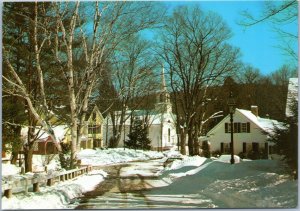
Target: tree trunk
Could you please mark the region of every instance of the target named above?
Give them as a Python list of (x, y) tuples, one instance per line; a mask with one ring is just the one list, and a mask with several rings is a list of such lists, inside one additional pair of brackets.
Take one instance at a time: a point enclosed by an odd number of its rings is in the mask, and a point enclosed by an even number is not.
[(180, 136), (180, 148), (181, 146), (180, 152), (182, 155), (186, 155), (186, 134), (183, 130), (180, 134), (181, 138)]
[(33, 150), (33, 143), (31, 146), (29, 145), (25, 147), (24, 151), (25, 167), (25, 172), (32, 172), (32, 166)]
[(194, 154), (194, 145), (193, 141), (192, 132), (189, 128), (188, 131), (188, 144), (189, 156), (193, 156)]
[(77, 118), (72, 118), (71, 135), (71, 156), (70, 167), (71, 169), (75, 168), (75, 164), (74, 161), (76, 160), (77, 148), (77, 142), (76, 144), (77, 140)]
[(194, 143), (194, 155), (200, 155), (199, 144), (199, 142), (197, 136), (195, 137), (193, 137)]
[(15, 165), (17, 163), (18, 155), (19, 155), (18, 151), (12, 151), (11, 164)]

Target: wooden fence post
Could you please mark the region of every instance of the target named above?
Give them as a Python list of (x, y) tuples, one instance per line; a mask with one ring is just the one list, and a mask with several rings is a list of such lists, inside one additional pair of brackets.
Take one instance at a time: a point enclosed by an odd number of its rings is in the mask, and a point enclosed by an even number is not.
[(49, 178), (47, 181), (47, 186), (52, 186), (53, 184), (53, 178)]
[(8, 198), (11, 198), (12, 196), (12, 189), (8, 189), (4, 191), (4, 196)]
[(34, 183), (33, 186), (33, 192), (39, 192), (39, 183), (37, 182), (38, 183)]

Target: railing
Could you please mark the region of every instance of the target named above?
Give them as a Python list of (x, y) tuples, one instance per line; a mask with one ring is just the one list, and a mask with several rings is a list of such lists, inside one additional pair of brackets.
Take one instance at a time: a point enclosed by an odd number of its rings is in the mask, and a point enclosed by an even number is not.
[(51, 186), (55, 183), (72, 179), (81, 175), (87, 173), (92, 170), (92, 166), (87, 166), (76, 169), (70, 170), (63, 172), (54, 172), (46, 174), (23, 175), (17, 175), (2, 177), (2, 193), (5, 197), (10, 198), (11, 198), (13, 193), (18, 193), (24, 191), (26, 193), (31, 190), (34, 192), (38, 192), (39, 191), (39, 187), (44, 184), (44, 185)]

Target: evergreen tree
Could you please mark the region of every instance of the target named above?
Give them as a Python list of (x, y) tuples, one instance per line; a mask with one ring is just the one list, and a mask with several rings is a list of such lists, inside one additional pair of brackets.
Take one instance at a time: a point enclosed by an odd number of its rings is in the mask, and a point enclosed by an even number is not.
[(274, 135), (271, 136), (271, 141), (275, 142), (275, 150), (280, 154), (284, 156), (284, 159), (291, 168), (293, 172), (294, 171), (295, 171), (297, 176), (298, 158), (298, 101), (294, 100), (290, 106), (291, 113), (294, 114), (289, 117), (288, 117), (286, 122), (285, 122), (283, 127), (277, 127), (276, 126)]
[(134, 120), (134, 124), (131, 132), (128, 134), (129, 140), (125, 141), (125, 146), (129, 148), (146, 150), (150, 150), (151, 148), (151, 141), (148, 137), (147, 127), (144, 126), (142, 121), (140, 120)]

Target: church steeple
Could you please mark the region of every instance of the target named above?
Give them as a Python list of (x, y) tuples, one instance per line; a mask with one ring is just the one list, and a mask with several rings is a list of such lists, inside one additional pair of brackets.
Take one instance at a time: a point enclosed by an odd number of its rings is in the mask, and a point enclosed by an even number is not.
[(167, 92), (166, 83), (164, 73), (164, 65), (162, 65), (161, 80), (161, 92)]
[(157, 94), (156, 105), (155, 104), (156, 110), (158, 110), (161, 112), (172, 112), (172, 107), (170, 101), (170, 96), (167, 90), (167, 88), (165, 78), (164, 67), (162, 64), (161, 78), (160, 89)]

